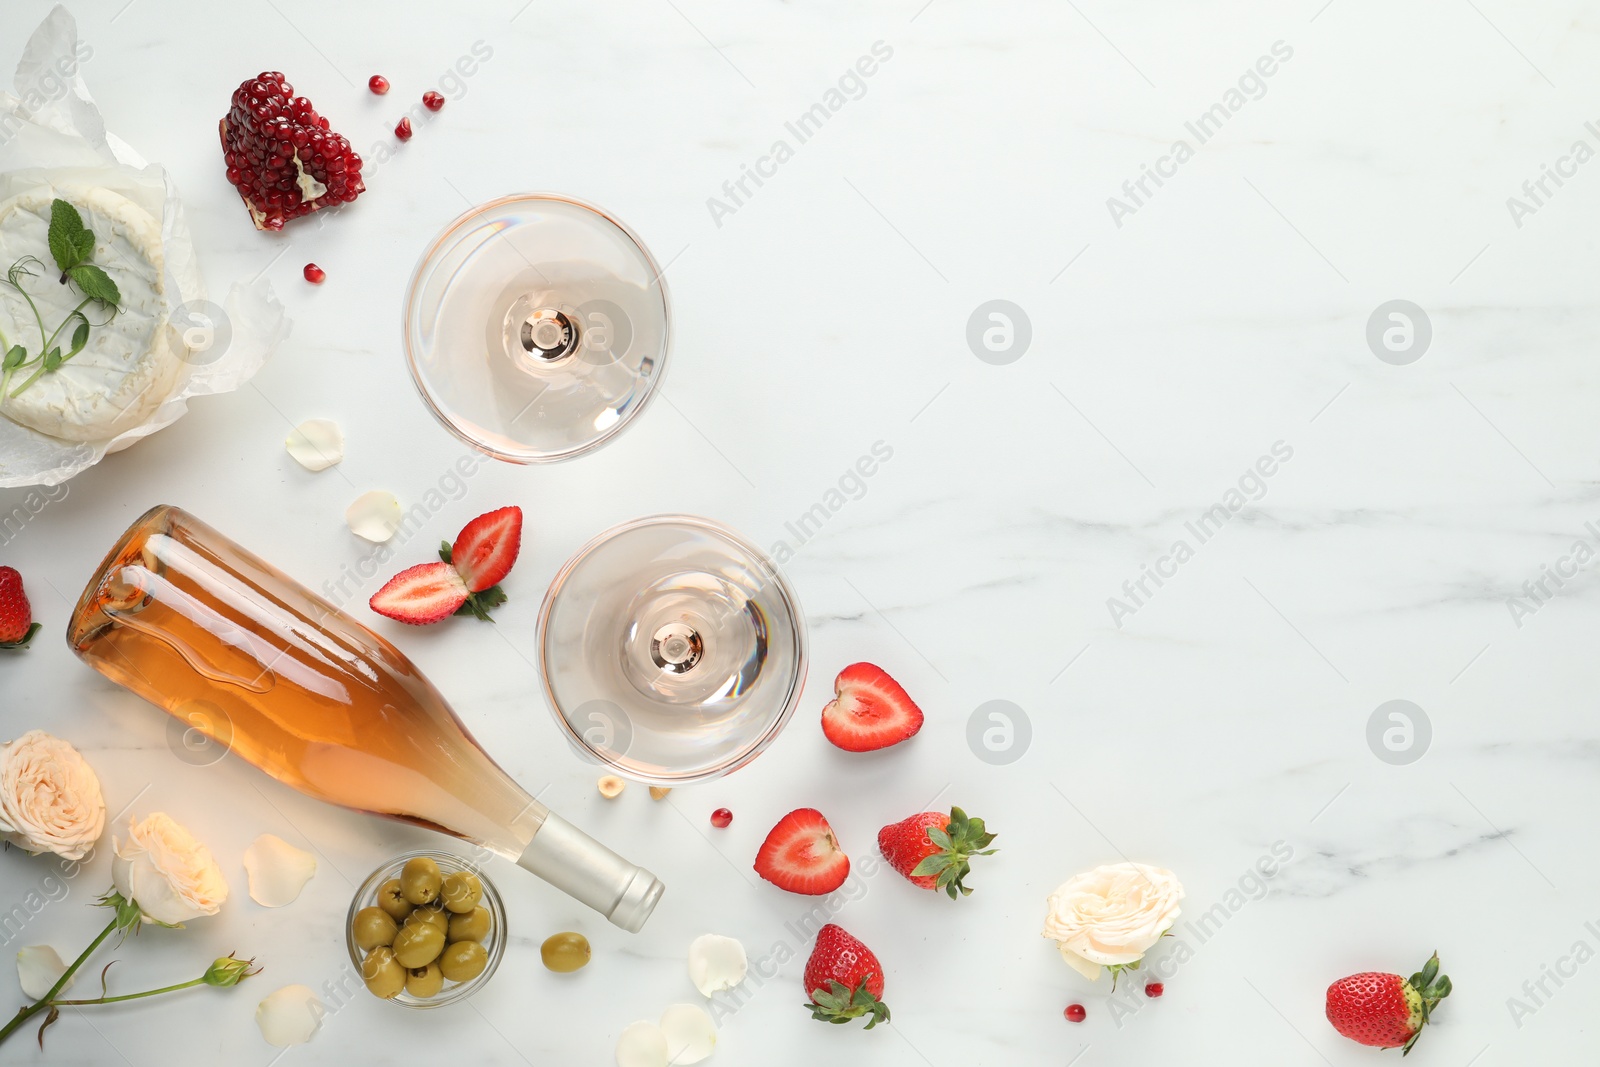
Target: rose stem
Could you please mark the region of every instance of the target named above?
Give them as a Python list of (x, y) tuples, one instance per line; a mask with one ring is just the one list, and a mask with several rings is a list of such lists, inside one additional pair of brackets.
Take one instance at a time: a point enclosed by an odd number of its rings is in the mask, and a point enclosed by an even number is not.
[(113, 1003), (157, 995), (184, 989), (208, 983), (203, 977), (165, 987), (135, 993), (91, 999), (69, 1000), (56, 1000), (49, 1003), (58, 1006), (77, 1006)]
[(52, 1000), (63, 988), (79, 968), (100, 945), (118, 928), (119, 921), (116, 917), (107, 926), (66, 970), (44, 997), (33, 1004), (20, 1009), (17, 1015), (0, 1030), (0, 1043), (2, 1043), (29, 1019), (43, 1008), (51, 1006)]

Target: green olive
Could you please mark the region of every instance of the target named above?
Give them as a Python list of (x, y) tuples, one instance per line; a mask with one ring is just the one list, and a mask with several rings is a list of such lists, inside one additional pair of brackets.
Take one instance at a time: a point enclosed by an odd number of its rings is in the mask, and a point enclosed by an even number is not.
[(592, 953), (590, 944), (582, 934), (571, 932), (563, 932), (551, 936), (541, 944), (541, 957), (544, 964), (549, 970), (560, 973), (570, 973), (579, 970), (589, 962)]
[(427, 923), (435, 926), (442, 932), (447, 932), (450, 914), (437, 906), (429, 905), (415, 908), (407, 920), (407, 925), (418, 923)]
[(492, 918), (490, 912), (485, 907), (478, 907), (465, 914), (454, 915), (449, 919), (448, 936), (449, 941), (471, 941), (482, 942), (489, 936), (492, 926)]
[(452, 913), (462, 914), (470, 912), (478, 905), (482, 897), (482, 883), (474, 874), (464, 871), (458, 871), (446, 876), (443, 881), (440, 895), (444, 906)]
[(376, 905), (397, 922), (403, 921), (412, 909), (412, 904), (405, 898), (399, 879), (389, 879), (379, 888)]
[(406, 972), (405, 989), (411, 996), (424, 999), (433, 997), (441, 991), (444, 978), (438, 962), (431, 962), (424, 967), (412, 969)]
[(399, 880), (405, 900), (414, 905), (430, 904), (438, 898), (442, 879), (437, 863), (432, 859), (425, 857), (414, 857), (406, 862), (401, 872)]
[(488, 961), (487, 953), (482, 944), (472, 941), (460, 941), (448, 945), (439, 959), (439, 965), (444, 977), (453, 982), (464, 982), (476, 977), (484, 971)]
[(387, 947), (378, 947), (369, 952), (363, 961), (362, 968), (363, 981), (370, 992), (383, 999), (389, 999), (399, 994), (406, 984), (407, 971), (396, 959), (391, 949)]
[(365, 950), (391, 945), (399, 927), (394, 919), (380, 907), (370, 906), (359, 910), (353, 920), (352, 930), (355, 941), (358, 947)]
[(446, 938), (444, 931), (430, 923), (419, 922), (408, 924), (400, 929), (395, 938), (392, 946), (395, 957), (403, 968), (410, 969), (423, 967), (439, 958), (441, 950), (445, 947)]

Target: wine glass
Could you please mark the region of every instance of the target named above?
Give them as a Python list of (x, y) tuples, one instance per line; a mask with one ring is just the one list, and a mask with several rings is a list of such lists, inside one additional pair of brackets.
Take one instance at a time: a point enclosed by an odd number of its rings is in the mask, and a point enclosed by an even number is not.
[(599, 207), (558, 194), (522, 194), (499, 198), (473, 208), (446, 226), (421, 256), (407, 291), (404, 316), (404, 342), (409, 369), (425, 403), (444, 426), (468, 444), (498, 459), (523, 464), (559, 461), (596, 449), (624, 430), (648, 405), (664, 372), (670, 346), (669, 300), (659, 267), (637, 235)]
[(546, 692), (560, 726), (581, 754), (625, 777), (660, 786), (683, 785), (725, 775), (749, 762), (775, 740), (798, 704), (807, 671), (807, 643), (803, 612), (792, 589), (767, 555), (727, 527), (707, 519), (683, 515), (661, 515), (628, 521), (597, 536), (560, 569), (542, 604), (538, 625), (541, 665)]

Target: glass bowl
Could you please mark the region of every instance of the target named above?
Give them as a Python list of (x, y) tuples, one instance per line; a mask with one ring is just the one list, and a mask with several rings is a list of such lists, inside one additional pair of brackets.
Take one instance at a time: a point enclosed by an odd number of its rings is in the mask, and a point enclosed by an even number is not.
[(436, 418), (463, 441), (499, 460), (524, 464), (561, 461), (598, 448), (625, 430), (649, 404), (664, 373), (670, 349), (670, 302), (660, 268), (639, 237), (618, 219), (594, 205), (555, 193), (506, 196), (474, 207), (446, 226), (419, 259), (405, 298), (404, 341), (408, 365), (420, 395)]
[(766, 749), (789, 721), (799, 701), (807, 670), (806, 621), (793, 590), (767, 555), (725, 525), (688, 515), (661, 515), (629, 521), (599, 535), (575, 555), (556, 576), (542, 605), (538, 629), (545, 692), (562, 730), (581, 755), (622, 776), (653, 785), (672, 787), (719, 777), (740, 768)]
[(396, 878), (407, 861), (420, 857), (432, 859), (438, 864), (442, 875), (458, 872), (468, 872), (478, 877), (483, 887), (482, 905), (490, 911), (492, 923), (491, 934), (485, 945), (489, 961), (478, 976), (465, 982), (455, 983), (447, 981), (439, 994), (430, 998), (417, 998), (404, 991), (389, 1001), (413, 1009), (434, 1009), (463, 1000), (473, 994), (493, 977), (504, 955), (507, 939), (504, 904), (496, 888), (482, 868), (467, 857), (439, 851), (423, 849), (407, 852), (395, 857), (374, 870), (358, 889), (348, 911), (345, 925), (347, 948), (358, 977), (361, 973), (366, 952), (358, 947), (353, 936), (354, 917), (362, 908), (377, 905), (379, 888), (389, 879)]

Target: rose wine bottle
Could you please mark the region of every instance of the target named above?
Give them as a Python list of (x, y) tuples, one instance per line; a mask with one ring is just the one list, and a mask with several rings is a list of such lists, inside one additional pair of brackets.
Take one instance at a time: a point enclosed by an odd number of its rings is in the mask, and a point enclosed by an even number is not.
[(421, 826), (485, 846), (526, 868), (631, 932), (641, 929), (664, 889), (650, 872), (628, 863), (550, 811), (521, 788), (481, 749), (436, 689), (394, 646), (306, 588), (182, 510), (164, 505), (147, 512), (118, 541), (86, 588), (76, 608), (67, 639), (77, 655), (110, 679), (156, 704), (280, 781), (320, 800)]

